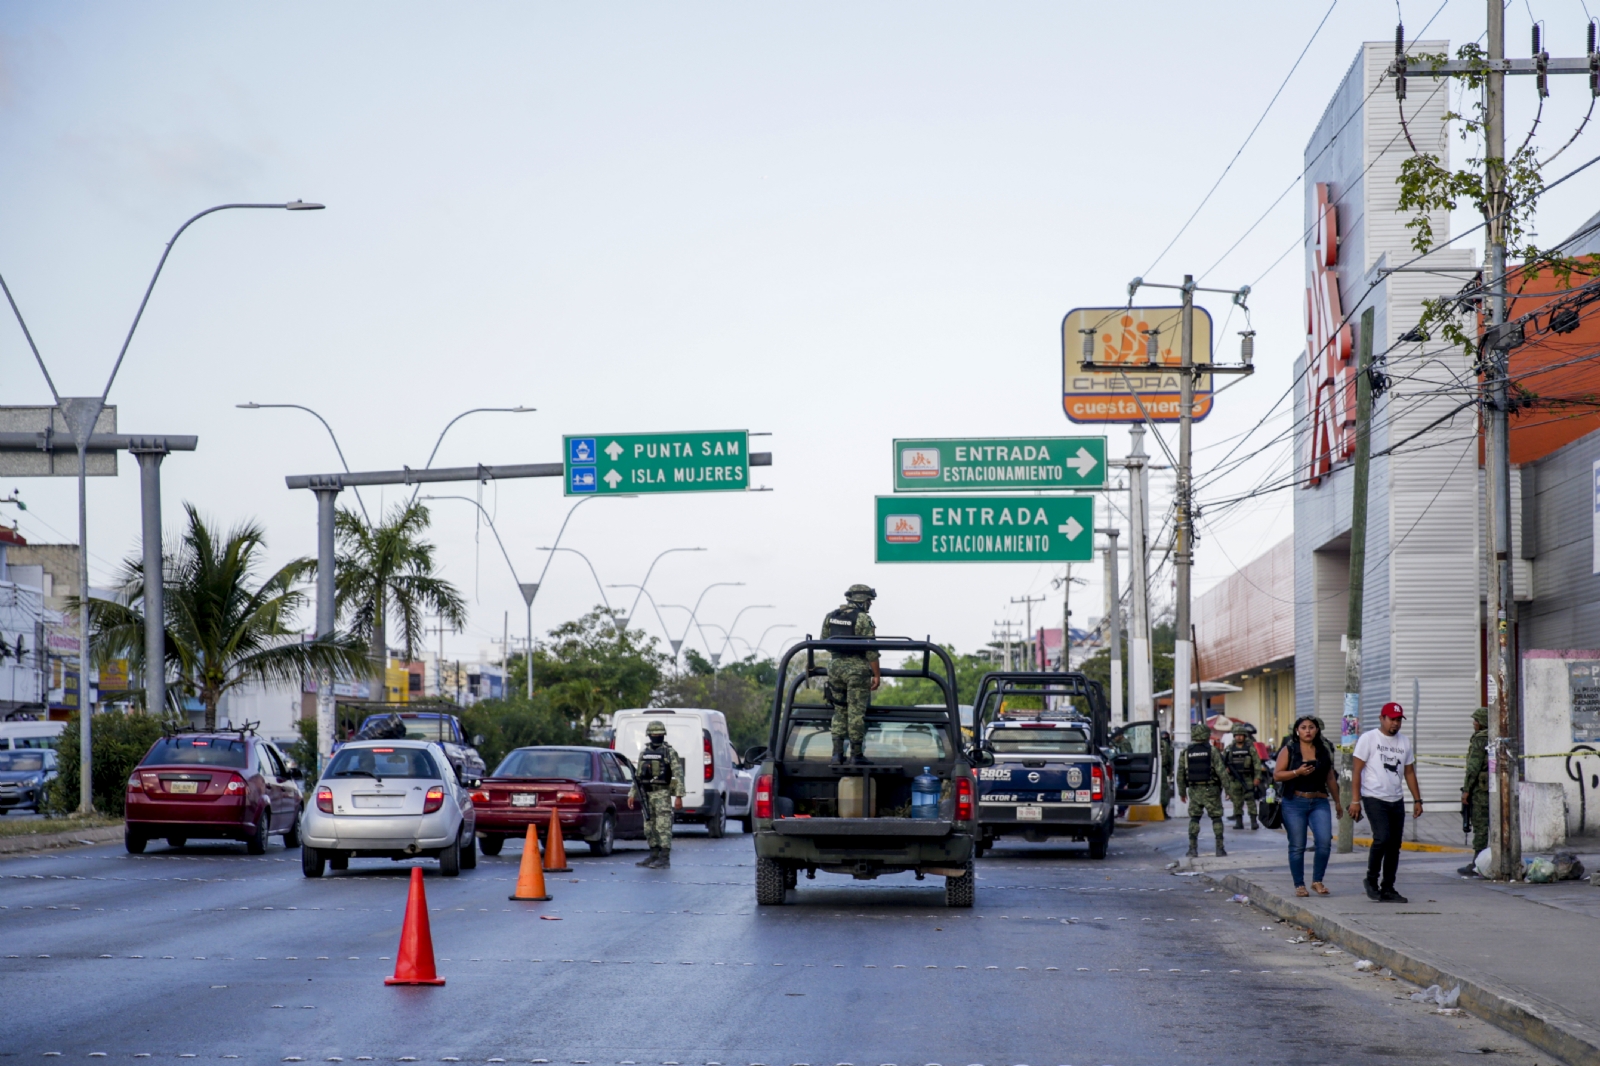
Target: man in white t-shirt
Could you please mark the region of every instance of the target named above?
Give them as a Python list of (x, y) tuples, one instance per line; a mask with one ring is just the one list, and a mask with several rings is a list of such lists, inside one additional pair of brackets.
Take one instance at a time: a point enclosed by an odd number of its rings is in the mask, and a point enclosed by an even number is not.
[(1394, 887), (1403, 834), (1405, 811), (1402, 783), (1409, 789), (1414, 801), (1414, 817), (1421, 817), (1423, 809), (1410, 742), (1400, 731), (1405, 716), (1401, 704), (1390, 702), (1381, 708), (1378, 728), (1362, 733), (1354, 748), (1353, 775), (1359, 783), (1348, 811), (1353, 820), (1360, 821), (1364, 804), (1371, 821), (1372, 841), (1364, 887), (1370, 900), (1387, 902), (1409, 902)]

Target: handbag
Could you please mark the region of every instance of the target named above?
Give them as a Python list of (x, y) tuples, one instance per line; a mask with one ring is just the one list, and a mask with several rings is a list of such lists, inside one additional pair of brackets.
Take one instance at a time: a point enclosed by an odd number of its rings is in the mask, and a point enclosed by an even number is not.
[(1270, 830), (1280, 829), (1282, 825), (1282, 805), (1274, 787), (1268, 786), (1259, 808), (1259, 820), (1264, 827)]

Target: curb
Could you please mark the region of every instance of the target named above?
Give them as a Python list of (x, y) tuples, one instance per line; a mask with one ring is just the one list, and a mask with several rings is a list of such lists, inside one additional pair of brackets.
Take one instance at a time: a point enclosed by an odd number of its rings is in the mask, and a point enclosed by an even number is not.
[(123, 832), (123, 826), (104, 826), (50, 834), (33, 834), (8, 837), (0, 837), (0, 855), (7, 855), (109, 842), (121, 839)]
[[(1418, 852), (1441, 853), (1476, 854), (1469, 848), (1421, 842), (1403, 841), (1400, 846), (1402, 850), (1406, 850)], [(1372, 843), (1372, 837), (1354, 837), (1353, 844), (1363, 847), (1370, 848)]]
[(1476, 1016), (1575, 1066), (1600, 1066), (1600, 1033), (1573, 1019), (1558, 1019), (1502, 991), (1457, 975), (1426, 958), (1409, 953), (1300, 906), (1291, 900), (1234, 874), (1201, 874), (1205, 879), (1233, 892), (1247, 895), (1253, 903), (1269, 913), (1306, 928), (1322, 940), (1335, 943), (1362, 958), (1370, 959), (1401, 977), (1424, 988), (1436, 984), (1446, 988), (1461, 986), (1460, 1005)]

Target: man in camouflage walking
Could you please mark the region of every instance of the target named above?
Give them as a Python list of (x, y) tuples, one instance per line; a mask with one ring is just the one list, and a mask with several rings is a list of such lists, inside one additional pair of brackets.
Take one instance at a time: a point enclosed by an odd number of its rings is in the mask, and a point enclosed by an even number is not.
[(683, 765), (680, 756), (665, 740), (666, 730), (662, 721), (652, 720), (645, 730), (650, 742), (641, 750), (628, 800), (629, 809), (633, 809), (637, 800), (642, 800), (645, 812), (645, 832), (651, 855), (636, 864), (648, 868), (669, 868), (675, 808), (681, 805), (681, 797), (685, 794)]
[(1226, 768), (1224, 755), (1210, 744), (1210, 728), (1203, 724), (1194, 724), (1191, 729), (1191, 743), (1179, 754), (1178, 767), (1179, 799), (1187, 801), (1189, 818), (1187, 857), (1198, 857), (1198, 839), (1202, 814), (1209, 814), (1213, 824), (1216, 856), (1225, 856), (1223, 793), (1232, 779)]
[[(879, 654), (876, 650), (868, 649), (860, 652), (832, 650), (827, 668), (827, 696), (834, 709), (831, 727), (833, 743), (832, 763), (836, 765), (845, 763), (845, 744), (847, 737), (851, 746), (851, 763), (865, 766), (864, 744), (867, 712), (871, 691), (877, 689), (881, 681)], [(877, 593), (865, 584), (854, 584), (845, 592), (846, 603), (826, 616), (819, 633), (827, 640), (871, 639), (875, 636), (875, 626), (868, 612)]]
[(1230, 778), (1229, 791), (1234, 811), (1233, 826), (1243, 831), (1243, 815), (1248, 808), (1252, 831), (1259, 828), (1257, 800), (1257, 790), (1264, 768), (1254, 746), (1254, 727), (1239, 721), (1232, 728), (1232, 745), (1225, 751), (1225, 761)]
[[(1480, 707), (1473, 712), (1474, 732), (1469, 741), (1462, 794), (1462, 804), (1469, 808), (1473, 839), (1473, 853), (1475, 857), (1488, 846), (1489, 826), (1489, 788), (1487, 754), (1487, 719), (1489, 711), (1487, 707)], [(1470, 862), (1457, 872), (1464, 876), (1474, 876), (1477, 872), (1475, 864)]]

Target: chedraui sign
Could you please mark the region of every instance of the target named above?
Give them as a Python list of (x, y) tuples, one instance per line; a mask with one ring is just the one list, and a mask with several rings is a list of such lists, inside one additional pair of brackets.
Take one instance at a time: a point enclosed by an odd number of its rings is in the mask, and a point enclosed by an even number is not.
[(1090, 496), (881, 496), (876, 498), (876, 561), (882, 563), (1087, 562), (1093, 559), (1094, 497)]
[[(1102, 307), (1074, 309), (1065, 316), (1062, 326), (1063, 360), (1063, 409), (1073, 423), (1178, 422), (1180, 413), (1181, 307)], [(1195, 365), (1211, 363), (1213, 323), (1204, 308), (1194, 308), (1192, 356)], [(1205, 419), (1212, 405), (1211, 373), (1196, 375), (1193, 419)], [(1094, 368), (1086, 370), (1083, 365), (1087, 351)]]
[(967, 492), (1017, 489), (1068, 490), (1103, 488), (1107, 484), (1106, 439), (1102, 436), (1032, 438), (967, 438), (894, 440), (894, 488), (896, 492)]

